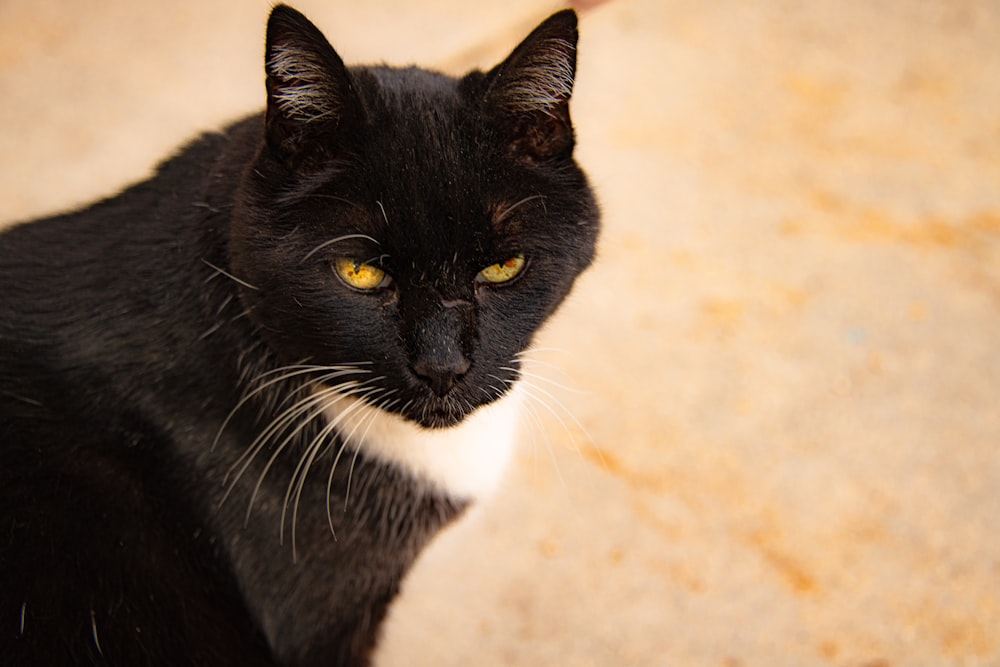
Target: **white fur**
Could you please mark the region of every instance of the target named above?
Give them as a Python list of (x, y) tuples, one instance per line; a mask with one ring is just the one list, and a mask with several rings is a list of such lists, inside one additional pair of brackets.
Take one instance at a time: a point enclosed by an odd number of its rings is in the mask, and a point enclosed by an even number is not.
[(506, 84), (506, 104), (518, 111), (547, 111), (570, 98), (574, 81), (574, 66), (573, 57), (575, 50), (574, 44), (561, 39), (551, 38), (543, 42), (523, 63), (519, 63), (518, 75)]
[(400, 468), (453, 497), (463, 499), (476, 499), (487, 495), (497, 487), (513, 451), (522, 399), (516, 386), (506, 396), (491, 404), (478, 409), (453, 428), (427, 429), (394, 414), (369, 406), (357, 406), (359, 399), (349, 396), (342, 396), (326, 406), (325, 413), (329, 422), (338, 424), (338, 430), (348, 441), (349, 446)]
[(274, 95), (275, 101), (290, 118), (304, 122), (312, 122), (335, 114), (338, 110), (336, 102), (329, 83), (328, 75), (323, 65), (312, 53), (289, 46), (276, 46), (268, 63), (270, 74), (283, 82), (294, 80), (299, 83), (292, 85), (282, 83)]

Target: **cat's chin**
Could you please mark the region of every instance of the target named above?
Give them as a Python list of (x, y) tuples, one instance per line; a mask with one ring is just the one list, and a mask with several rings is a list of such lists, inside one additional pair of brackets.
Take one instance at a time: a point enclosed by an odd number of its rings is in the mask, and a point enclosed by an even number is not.
[(456, 426), (463, 421), (471, 410), (461, 408), (460, 406), (449, 403), (439, 403), (435, 401), (419, 405), (402, 415), (407, 419), (427, 429), (444, 429)]
[(418, 418), (413, 418), (412, 421), (427, 429), (446, 429), (457, 425), (467, 416), (463, 413), (450, 412), (444, 412), (430, 413), (426, 415), (422, 415)]

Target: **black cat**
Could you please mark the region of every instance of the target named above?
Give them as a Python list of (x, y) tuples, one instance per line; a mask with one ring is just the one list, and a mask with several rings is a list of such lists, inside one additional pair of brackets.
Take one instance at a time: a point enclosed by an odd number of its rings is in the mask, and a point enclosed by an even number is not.
[(593, 257), (599, 214), (585, 177), (573, 159), (574, 137), (568, 109), (575, 70), (576, 16), (564, 10), (545, 21), (495, 69), (455, 79), (421, 69), (347, 68), (315, 27), (293, 9), (278, 5), (267, 24), (267, 111), (193, 142), (148, 180), (84, 210), (18, 226), (0, 237), (0, 662), (14, 665), (367, 665), (386, 609), (414, 558), (435, 533), (496, 482), (515, 440), (521, 354)]

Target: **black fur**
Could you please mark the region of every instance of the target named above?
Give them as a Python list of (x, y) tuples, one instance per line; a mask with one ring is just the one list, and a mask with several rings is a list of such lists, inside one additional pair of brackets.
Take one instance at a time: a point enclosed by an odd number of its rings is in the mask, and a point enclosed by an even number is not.
[[(383, 461), (351, 450), (335, 468), (340, 436), (322, 433), (322, 419), (300, 419), (263, 441), (262, 454), (246, 459), (247, 449), (294, 401), (309, 396), (321, 370), (279, 377), (276, 370), (304, 364), (363, 368), (368, 402), (429, 428), (447, 428), (503, 394), (518, 377), (517, 357), (592, 259), (599, 217), (585, 178), (573, 160), (568, 88), (575, 64), (576, 20), (566, 11), (546, 21), (499, 67), (457, 80), (420, 69), (347, 68), (318, 31), (296, 11), (279, 5), (267, 26), (267, 112), (201, 138), (161, 166), (154, 178), (82, 211), (21, 225), (0, 235), (0, 657), (13, 665), (366, 665), (388, 605), (418, 551), (468, 504)], [(376, 264), (389, 278), (376, 290), (348, 288), (330, 267), (338, 256)], [(523, 254), (526, 268), (511, 282), (492, 286), (476, 278), (481, 268)], [(297, 466), (311, 454), (317, 473), (299, 476)]]

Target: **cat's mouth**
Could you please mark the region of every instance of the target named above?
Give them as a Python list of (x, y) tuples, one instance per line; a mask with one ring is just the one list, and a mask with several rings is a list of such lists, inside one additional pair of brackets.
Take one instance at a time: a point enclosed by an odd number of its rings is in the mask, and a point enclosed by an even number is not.
[(424, 427), (432, 429), (448, 428), (456, 425), (464, 419), (470, 410), (461, 407), (457, 402), (444, 399), (429, 399), (422, 405), (418, 405), (409, 413), (404, 415)]
[[(456, 426), (475, 410), (477, 406), (449, 395), (441, 397), (432, 394), (403, 400), (384, 401), (373, 403), (347, 392), (343, 394), (338, 393), (332, 397), (326, 395), (324, 411), (341, 433), (352, 432), (362, 435), (375, 420), (378, 413), (393, 413), (405, 420), (427, 429), (445, 429)], [(328, 389), (318, 389), (322, 392), (328, 392)]]
[[(489, 390), (475, 391), (476, 383), (470, 383), (461, 378), (447, 391), (443, 394), (431, 387), (418, 383), (410, 388), (409, 400), (401, 401), (399, 409), (394, 411), (406, 419), (428, 429), (446, 429), (456, 426), (481, 408), (490, 404), (506, 395), (514, 384), (516, 377), (505, 377), (493, 374)], [(512, 368), (503, 368), (503, 371), (517, 372)], [(503, 391), (496, 388), (495, 383), (503, 387)]]

